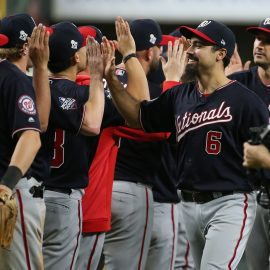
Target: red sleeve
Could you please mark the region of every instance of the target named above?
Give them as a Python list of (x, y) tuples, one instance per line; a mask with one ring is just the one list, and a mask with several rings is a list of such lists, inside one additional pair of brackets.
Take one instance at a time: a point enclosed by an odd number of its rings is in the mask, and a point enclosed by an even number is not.
[(162, 92), (164, 92), (173, 87), (177, 85), (183, 84), (181, 83), (183, 82), (171, 81), (164, 81), (163, 84), (163, 88)]
[(82, 200), (83, 219), (82, 232), (105, 232), (111, 229), (111, 206), (112, 190), (115, 166), (118, 149), (118, 139), (114, 135), (114, 126), (103, 130), (101, 134), (95, 156), (88, 172), (89, 182)]
[(117, 126), (119, 127), (115, 128), (114, 133), (116, 136), (125, 138), (137, 141), (143, 142), (156, 141), (165, 140), (169, 138), (170, 134), (169, 132), (151, 133), (145, 133), (143, 130), (126, 127), (122, 126)]
[(90, 76), (88, 75), (77, 75), (76, 78), (76, 83), (79, 85), (89, 85), (90, 83)]

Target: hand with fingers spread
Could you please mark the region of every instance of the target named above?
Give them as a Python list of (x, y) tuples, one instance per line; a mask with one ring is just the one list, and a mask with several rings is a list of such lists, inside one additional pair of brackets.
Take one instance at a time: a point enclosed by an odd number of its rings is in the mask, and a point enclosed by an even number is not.
[(32, 33), (31, 38), (28, 39), (29, 45), (29, 55), (32, 61), (34, 69), (36, 67), (42, 67), (47, 68), (47, 64), (49, 59), (49, 34), (46, 30), (46, 27), (41, 24), (39, 24), (39, 25), (35, 27)]
[(117, 47), (118, 51), (122, 54), (123, 58), (128, 55), (136, 52), (136, 47), (135, 42), (131, 34), (129, 25), (127, 21), (124, 21), (122, 17), (117, 17), (115, 23), (116, 32), (117, 38)]
[(94, 38), (89, 36), (87, 39), (86, 45), (87, 47), (87, 60), (91, 77), (91, 80), (95, 79), (100, 80), (102, 80), (104, 72), (104, 69), (103, 58), (100, 46), (98, 42), (96, 42)]
[(175, 41), (173, 47), (171, 42), (169, 42), (167, 55), (168, 59), (167, 61), (163, 58), (161, 58), (163, 71), (166, 79), (166, 81), (180, 81), (182, 75), (184, 71), (187, 61), (187, 56), (185, 48), (187, 47), (186, 43), (182, 43), (180, 39)]
[(112, 76), (115, 76), (115, 49), (114, 44), (111, 40), (110, 42), (106, 37), (103, 37), (102, 40), (101, 46), (102, 50), (104, 66), (104, 75), (106, 79), (107, 79)]
[(229, 65), (225, 68), (225, 72), (226, 76), (228, 76), (236, 72), (247, 70), (249, 69), (251, 62), (252, 61), (248, 61), (243, 65), (242, 61), (237, 49), (237, 46), (236, 46), (233, 54), (230, 60), (230, 61)]

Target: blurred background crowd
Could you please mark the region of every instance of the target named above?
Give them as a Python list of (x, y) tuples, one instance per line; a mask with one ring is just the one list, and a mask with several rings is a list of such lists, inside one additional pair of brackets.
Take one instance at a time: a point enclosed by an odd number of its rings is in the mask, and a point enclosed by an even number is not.
[(97, 26), (109, 39), (115, 39), (114, 22), (116, 16), (119, 15), (128, 20), (143, 18), (150, 18), (159, 22), (163, 33), (168, 34), (181, 25), (197, 26), (199, 22), (205, 19), (212, 19), (223, 22), (233, 30), (237, 38), (238, 49), (243, 62), (252, 59), (252, 51), (253, 37), (245, 31), (246, 26), (257, 25), (264, 18), (269, 16), (270, 4), (270, 0), (222, 0), (218, 1), (214, 0), (117, 0), (0, 0), (0, 14), (1, 18), (7, 15), (24, 12), (28, 13), (34, 18), (36, 22), (41, 22), (48, 25), (64, 20), (73, 21), (77, 26), (89, 24)]

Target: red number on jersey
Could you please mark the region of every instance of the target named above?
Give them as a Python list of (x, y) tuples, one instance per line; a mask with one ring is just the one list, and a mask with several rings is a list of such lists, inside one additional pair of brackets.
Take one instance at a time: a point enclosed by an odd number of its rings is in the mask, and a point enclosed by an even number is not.
[(206, 138), (206, 142), (205, 151), (209, 154), (214, 155), (218, 155), (220, 153), (221, 149), (221, 144), (220, 140), (222, 137), (222, 133), (217, 131), (209, 131), (207, 134)]
[(51, 165), (52, 168), (60, 168), (61, 166), (64, 162), (64, 147), (65, 135), (65, 131), (61, 129), (56, 129), (55, 133), (54, 144), (54, 153)]

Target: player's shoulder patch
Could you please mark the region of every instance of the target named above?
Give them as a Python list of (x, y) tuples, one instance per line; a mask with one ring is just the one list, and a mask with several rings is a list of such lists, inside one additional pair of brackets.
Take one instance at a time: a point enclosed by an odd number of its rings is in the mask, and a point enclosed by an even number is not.
[(20, 110), (25, 113), (30, 115), (34, 115), (36, 114), (36, 110), (34, 101), (33, 100), (30, 96), (26, 95), (21, 95), (23, 96), (20, 96), (17, 103)]
[(61, 109), (66, 110), (72, 110), (77, 109), (77, 103), (76, 99), (68, 97), (59, 97), (59, 105)]

